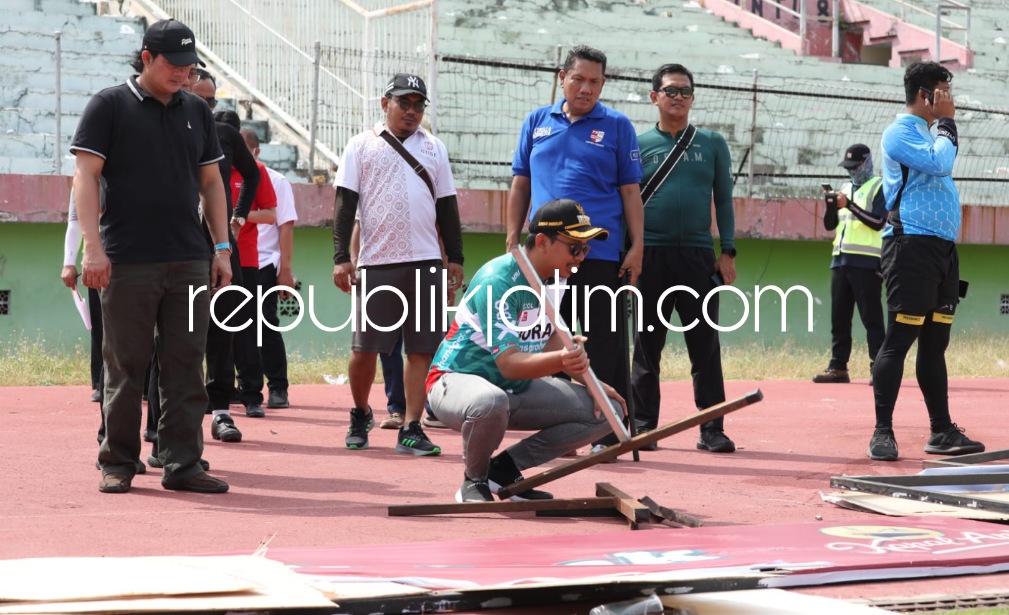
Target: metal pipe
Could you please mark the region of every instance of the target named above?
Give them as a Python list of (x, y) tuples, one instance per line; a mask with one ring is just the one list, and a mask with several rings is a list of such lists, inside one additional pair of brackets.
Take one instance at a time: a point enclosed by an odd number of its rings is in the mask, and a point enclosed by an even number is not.
[(438, 72), (437, 68), (438, 62), (438, 28), (439, 24), (438, 7), (438, 0), (431, 1), (431, 27), (429, 60), (428, 83), (428, 95), (431, 106), (431, 111), (428, 117), (432, 133), (437, 134), (438, 99), (437, 76)]
[(55, 46), (55, 137), (55, 141), (53, 149), (54, 167), (54, 174), (58, 175), (62, 174), (62, 135), (61, 131), (62, 109), (61, 98), (62, 100), (61, 83), (61, 31), (54, 32)]
[(839, 9), (840, 0), (835, 0), (832, 4), (832, 57), (836, 58), (840, 57), (840, 32)]
[(755, 174), (754, 162), (756, 157), (755, 153), (757, 110), (757, 94), (758, 72), (755, 68), (753, 72), (752, 97), (751, 118), (750, 143), (750, 152), (748, 170), (748, 175), (747, 198), (752, 198), (753, 192), (754, 172)]
[(314, 72), (310, 127), (310, 134), (309, 138), (310, 144), (309, 150), (308, 169), (309, 181), (315, 183), (315, 159), (318, 117), (320, 78), (321, 54), (321, 42), (316, 40), (314, 44), (314, 61), (313, 74)]
[(942, 2), (937, 2), (935, 15), (936, 19), (935, 42), (935, 51), (934, 60), (937, 64), (941, 62), (941, 36), (942, 38), (941, 29), (941, 21), (942, 17), (941, 14)]
[(550, 100), (551, 107), (556, 101), (556, 95), (559, 77), (562, 49), (562, 45), (558, 44), (555, 49), (555, 59), (554, 66), (555, 68), (552, 81)]
[(800, 55), (807, 55), (808, 50), (807, 35), (807, 2), (801, 0), (800, 5), (800, 17), (799, 15), (800, 22), (799, 26), (800, 48)]

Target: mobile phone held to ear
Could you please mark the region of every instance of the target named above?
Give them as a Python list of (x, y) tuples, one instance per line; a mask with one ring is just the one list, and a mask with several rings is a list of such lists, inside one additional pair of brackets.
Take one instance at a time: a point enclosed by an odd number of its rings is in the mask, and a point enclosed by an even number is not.
[(822, 189), (827, 192), (832, 192), (833, 190), (832, 186), (828, 183), (822, 183), (821, 186)]
[(920, 86), (920, 90), (926, 93), (926, 97), (930, 106), (934, 104), (934, 91)]

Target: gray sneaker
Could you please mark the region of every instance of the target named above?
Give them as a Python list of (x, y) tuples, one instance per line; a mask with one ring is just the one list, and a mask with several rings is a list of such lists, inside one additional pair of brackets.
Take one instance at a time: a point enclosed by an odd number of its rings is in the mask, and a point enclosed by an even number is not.
[(465, 477), (461, 486), (455, 495), (455, 500), (460, 503), (471, 502), (492, 502), (494, 499), (486, 480), (482, 481), (478, 481)]

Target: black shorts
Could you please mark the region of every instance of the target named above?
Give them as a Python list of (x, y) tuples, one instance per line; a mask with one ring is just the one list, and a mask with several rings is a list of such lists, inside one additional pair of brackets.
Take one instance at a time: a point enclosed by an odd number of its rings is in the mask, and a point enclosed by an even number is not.
[[(402, 334), (405, 353), (434, 354), (446, 334), (442, 325), (445, 305), (442, 296), (442, 285), (443, 266), (441, 260), (431, 260), (392, 265), (362, 267), (357, 270), (357, 283), (354, 288), (356, 304), (354, 314), (354, 330), (352, 338), (352, 351), (390, 353)], [(401, 320), (401, 325), (390, 331), (381, 331), (374, 326), (391, 327)], [(392, 287), (400, 292), (402, 297), (388, 289), (379, 289), (380, 286)], [(361, 300), (364, 293), (369, 295), (366, 303)], [(367, 288), (361, 283), (366, 280)], [(362, 322), (367, 315), (367, 323)]]
[(897, 314), (897, 321), (915, 325), (924, 324), (925, 317), (930, 313), (946, 316), (940, 322), (950, 322), (959, 301), (959, 269), (958, 254), (954, 242), (931, 236), (902, 234), (883, 238), (882, 269), (887, 289), (887, 305), (889, 312)]

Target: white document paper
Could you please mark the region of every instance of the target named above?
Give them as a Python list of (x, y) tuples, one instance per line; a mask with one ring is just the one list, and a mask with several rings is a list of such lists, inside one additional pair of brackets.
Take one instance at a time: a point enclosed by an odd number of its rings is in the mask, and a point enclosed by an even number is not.
[(76, 288), (71, 290), (74, 303), (82, 319), (87, 330), (90, 331), (92, 328), (88, 306), (78, 290)]

